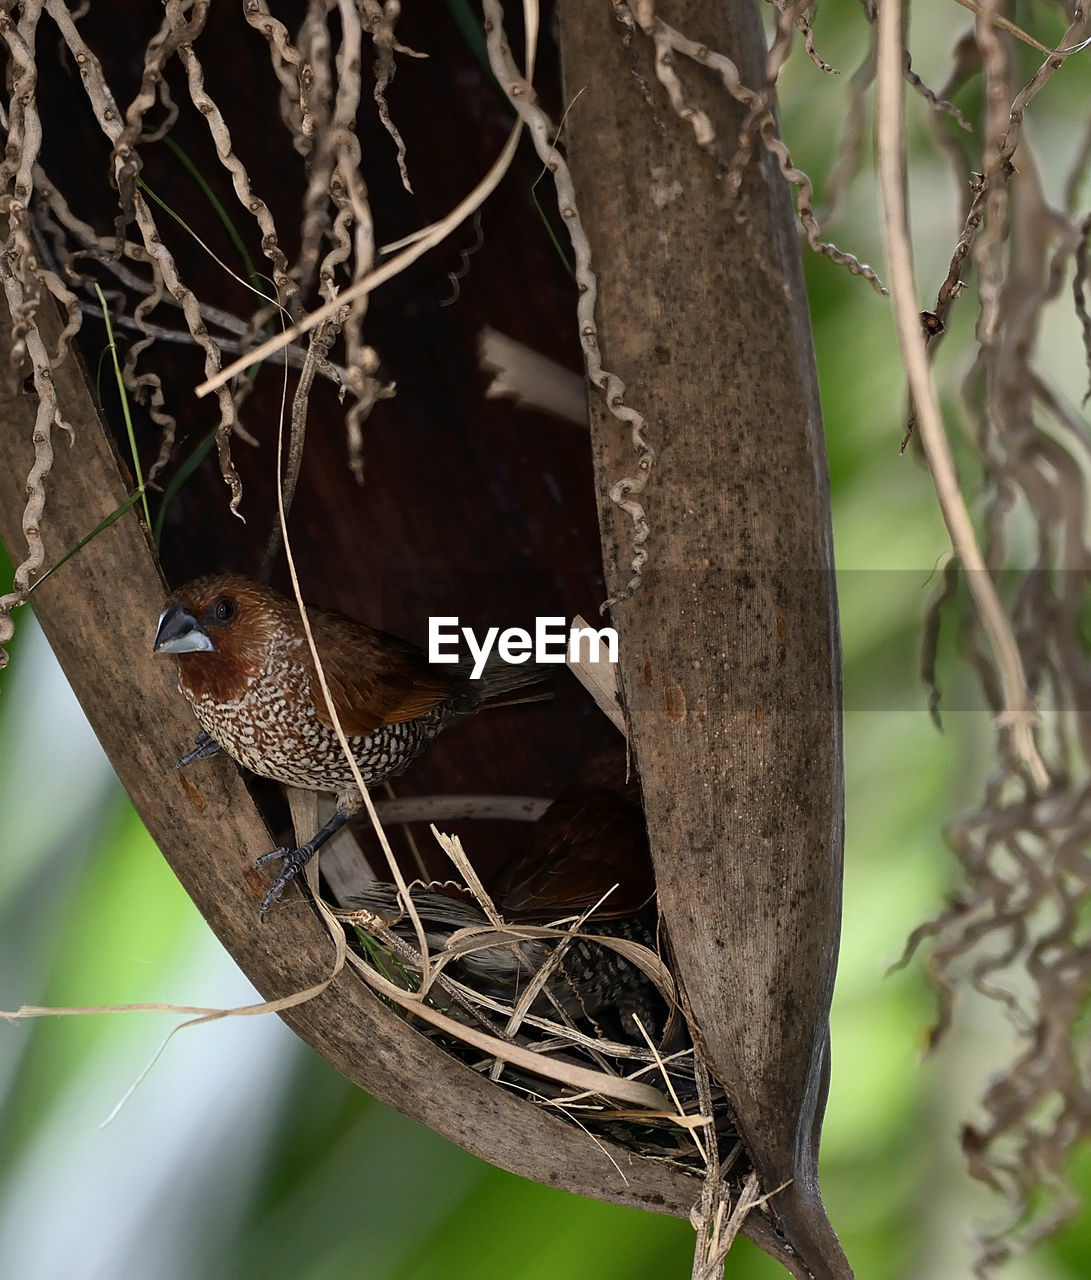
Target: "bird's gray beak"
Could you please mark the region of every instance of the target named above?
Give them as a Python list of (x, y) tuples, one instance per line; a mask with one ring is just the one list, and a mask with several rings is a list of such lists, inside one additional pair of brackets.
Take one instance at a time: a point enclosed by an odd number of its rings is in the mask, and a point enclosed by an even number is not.
[(214, 647), (210, 638), (200, 627), (195, 618), (178, 603), (173, 603), (161, 614), (153, 648), (154, 653), (176, 654), (213, 651)]

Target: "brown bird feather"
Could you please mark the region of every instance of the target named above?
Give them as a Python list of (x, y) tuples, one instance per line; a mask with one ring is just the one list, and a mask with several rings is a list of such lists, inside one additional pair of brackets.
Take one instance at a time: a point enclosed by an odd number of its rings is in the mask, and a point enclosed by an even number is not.
[(656, 912), (655, 883), (645, 819), (636, 778), (625, 779), (623, 752), (593, 761), (579, 781), (563, 791), (533, 827), (528, 843), (505, 863), (490, 882), (491, 893), (508, 919), (518, 921), (543, 918), (596, 907), (595, 920), (617, 919)]

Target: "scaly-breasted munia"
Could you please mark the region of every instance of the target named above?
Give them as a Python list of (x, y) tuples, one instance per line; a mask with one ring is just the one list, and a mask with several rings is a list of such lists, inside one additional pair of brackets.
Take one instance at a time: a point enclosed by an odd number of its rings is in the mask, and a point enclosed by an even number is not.
[[(634, 1018), (655, 1044), (663, 1038), (669, 1011), (666, 999), (645, 972), (608, 944), (594, 941), (594, 935), (637, 943), (654, 953), (660, 949), (655, 913), (606, 920), (592, 915), (570, 940), (559, 937), (518, 938), (519, 924), (512, 922), (512, 939), (498, 939), (489, 945), (462, 949), (444, 971), (482, 994), (512, 1005), (559, 945), (564, 947), (559, 961), (530, 1011), (538, 1016), (555, 1017), (554, 1006), (576, 1023), (593, 1023), (613, 1039), (645, 1048), (647, 1043)], [(410, 892), (431, 953), (441, 953), (454, 932), (468, 928), (493, 931), (488, 917), (477, 903), (452, 898), (433, 890), (415, 888)], [(402, 908), (394, 885), (376, 882), (361, 889), (343, 904), (349, 910), (366, 909), (384, 920), (391, 931), (415, 949), (419, 944), (412, 921)], [(565, 913), (524, 913), (519, 923), (550, 923)], [(454, 1003), (447, 1009), (457, 1020), (466, 1017)], [(677, 1020), (672, 1029), (672, 1048), (677, 1046), (679, 1034)], [(505, 919), (512, 919), (497, 903)]]
[[(260, 906), (262, 916), (321, 845), (326, 842), (363, 803), (324, 699), (296, 603), (263, 584), (239, 573), (199, 577), (172, 593), (160, 618), (153, 651), (178, 656), (179, 688), (191, 704), (206, 736), (185, 762), (213, 752), (216, 745), (254, 773), (293, 786), (335, 793), (337, 806), (334, 816), (305, 844), (295, 849), (276, 848), (258, 862), (282, 858), (282, 868)], [(422, 652), (409, 643), (332, 612), (308, 608), (311, 629), (337, 716), (366, 785), (377, 783), (407, 768), (442, 729), (475, 713), (485, 702), (543, 679), (539, 668), (490, 662), (479, 680), (471, 680), (463, 667), (430, 665)]]
[[(526, 843), (488, 880), (489, 891), (503, 919), (517, 930), (521, 924), (545, 924), (591, 910), (591, 914), (573, 939), (538, 938), (464, 950), (446, 971), (482, 993), (512, 1004), (559, 944), (564, 946), (561, 961), (532, 1011), (549, 1017), (551, 999), (575, 1022), (605, 1022), (610, 1037), (645, 1047), (646, 1042), (634, 1023), (634, 1016), (656, 1042), (664, 1031), (668, 1004), (649, 977), (612, 947), (581, 935), (596, 935), (638, 943), (655, 953), (666, 946), (660, 927), (646, 823), (635, 776), (626, 777), (624, 749), (598, 756), (584, 767), (580, 780), (564, 790), (531, 829)], [(417, 887), (411, 892), (431, 951), (441, 951), (453, 932), (462, 928), (490, 928), (488, 919), (476, 903)], [(414, 948), (419, 944), (410, 919), (402, 912), (394, 885), (375, 883), (359, 890), (344, 906), (368, 909), (389, 923), (391, 930)], [(456, 1005), (448, 1011), (460, 1017)]]

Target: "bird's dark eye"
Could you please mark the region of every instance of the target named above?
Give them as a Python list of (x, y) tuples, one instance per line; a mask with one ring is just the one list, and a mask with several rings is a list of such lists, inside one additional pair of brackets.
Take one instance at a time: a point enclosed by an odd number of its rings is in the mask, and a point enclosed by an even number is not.
[(238, 612), (236, 600), (228, 595), (216, 600), (212, 607), (212, 616), (217, 623), (226, 624), (234, 620)]

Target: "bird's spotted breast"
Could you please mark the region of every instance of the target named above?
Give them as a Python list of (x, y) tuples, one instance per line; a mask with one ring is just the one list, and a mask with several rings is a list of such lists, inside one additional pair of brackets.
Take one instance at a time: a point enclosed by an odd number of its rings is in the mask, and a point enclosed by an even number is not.
[[(308, 671), (293, 656), (294, 645), (273, 647), (263, 669), (236, 700), (225, 701), (208, 692), (179, 686), (191, 702), (201, 726), (231, 756), (254, 773), (290, 785), (317, 790), (355, 792), (355, 781), (334, 730), (321, 723), (315, 711)], [(382, 727), (368, 736), (348, 737), (349, 746), (366, 784), (377, 781), (406, 769), (444, 725), (444, 707), (437, 707), (434, 711), (410, 721)]]

